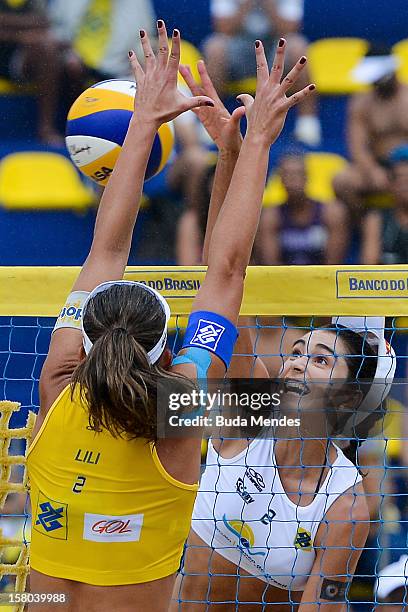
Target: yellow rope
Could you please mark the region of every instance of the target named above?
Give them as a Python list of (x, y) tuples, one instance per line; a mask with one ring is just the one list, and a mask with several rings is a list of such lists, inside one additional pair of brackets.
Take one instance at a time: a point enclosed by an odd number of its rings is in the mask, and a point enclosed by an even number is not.
[[(28, 492), (28, 482), (26, 464), (26, 457), (21, 455), (9, 455), (11, 439), (27, 439), (27, 450), (35, 422), (35, 416), (34, 412), (29, 413), (25, 427), (15, 428), (10, 428), (10, 419), (13, 413), (20, 409), (20, 404), (8, 401), (0, 401), (0, 511), (3, 509), (9, 494)], [(23, 538), (10, 538), (4, 537), (0, 528), (0, 579), (4, 576), (15, 576), (14, 592), (25, 592), (26, 582), (29, 571), (29, 545), (23, 541)], [(11, 470), (14, 465), (24, 465), (23, 481), (19, 483), (10, 482)], [(5, 549), (12, 547), (18, 550), (18, 557), (14, 563), (2, 563)], [(25, 604), (6, 607), (14, 612), (23, 612)]]

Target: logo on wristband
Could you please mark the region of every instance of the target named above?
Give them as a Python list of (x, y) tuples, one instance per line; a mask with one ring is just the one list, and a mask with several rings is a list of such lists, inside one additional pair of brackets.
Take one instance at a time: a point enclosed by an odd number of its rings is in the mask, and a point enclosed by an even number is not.
[(208, 349), (215, 351), (220, 340), (225, 330), (225, 327), (209, 320), (200, 319), (193, 337), (189, 344), (194, 345), (202, 346)]

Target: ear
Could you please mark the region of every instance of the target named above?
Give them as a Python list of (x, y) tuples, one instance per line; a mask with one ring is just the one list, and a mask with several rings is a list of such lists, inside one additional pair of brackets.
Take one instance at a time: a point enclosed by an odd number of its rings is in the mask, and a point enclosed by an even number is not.
[(159, 360), (158, 365), (164, 369), (167, 370), (170, 368), (172, 360), (172, 353), (171, 351), (167, 346), (164, 351)]

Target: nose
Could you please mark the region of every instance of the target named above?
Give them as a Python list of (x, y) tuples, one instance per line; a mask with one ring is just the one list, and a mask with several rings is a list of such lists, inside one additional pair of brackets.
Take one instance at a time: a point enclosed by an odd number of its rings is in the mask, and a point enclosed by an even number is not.
[(294, 372), (299, 373), (304, 373), (306, 369), (308, 358), (306, 355), (296, 355), (291, 358), (290, 362), (291, 368)]

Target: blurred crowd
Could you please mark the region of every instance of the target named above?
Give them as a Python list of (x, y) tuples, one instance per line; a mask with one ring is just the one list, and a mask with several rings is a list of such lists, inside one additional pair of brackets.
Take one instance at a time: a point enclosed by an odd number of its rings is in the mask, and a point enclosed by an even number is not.
[[(311, 197), (308, 188), (307, 155), (321, 146), (322, 132), (318, 97), (311, 97), (299, 106), (292, 133), (282, 145), (283, 153), (271, 174), (277, 175), (283, 196), (276, 205), (264, 207), (252, 262), (259, 265), (308, 265), (353, 263), (368, 264), (408, 264), (408, 87), (397, 79), (397, 63), (390, 49), (373, 44), (354, 72), (355, 80), (371, 86), (367, 91), (350, 96), (347, 113), (347, 144), (349, 162), (332, 180), (332, 202), (321, 202)], [(72, 102), (89, 84), (106, 79), (129, 77), (127, 50), (137, 47), (138, 32), (142, 27), (154, 38), (156, 14), (151, 0), (0, 0), (0, 77), (20, 87), (32, 86), (38, 102), (38, 137), (44, 145), (63, 146), (61, 120)], [(150, 215), (144, 232), (147, 239), (139, 252), (143, 260), (171, 260), (182, 266), (199, 265), (217, 153), (192, 112), (175, 121), (176, 148), (173, 158), (150, 194)], [(303, 0), (211, 0), (212, 34), (204, 40), (200, 51), (205, 59), (209, 73), (221, 97), (230, 99), (232, 82), (245, 89), (256, 74), (254, 39), (262, 39), (270, 60), (280, 36), (288, 39), (287, 67), (307, 52), (308, 42), (302, 33)], [(367, 577), (357, 581), (356, 598), (363, 601), (372, 594), (373, 576), (381, 569), (377, 598), (388, 604), (384, 610), (402, 610), (401, 604), (393, 604), (405, 591), (407, 568), (407, 482), (402, 467), (408, 465), (408, 451), (401, 446), (390, 450), (379, 442), (362, 446), (361, 459), (365, 466), (367, 492), (372, 495), (370, 538), (356, 573)], [(408, 427), (401, 416), (396, 434), (400, 437)], [(311, 81), (310, 75), (305, 71), (300, 87)], [(372, 609), (363, 604), (355, 610)]]

